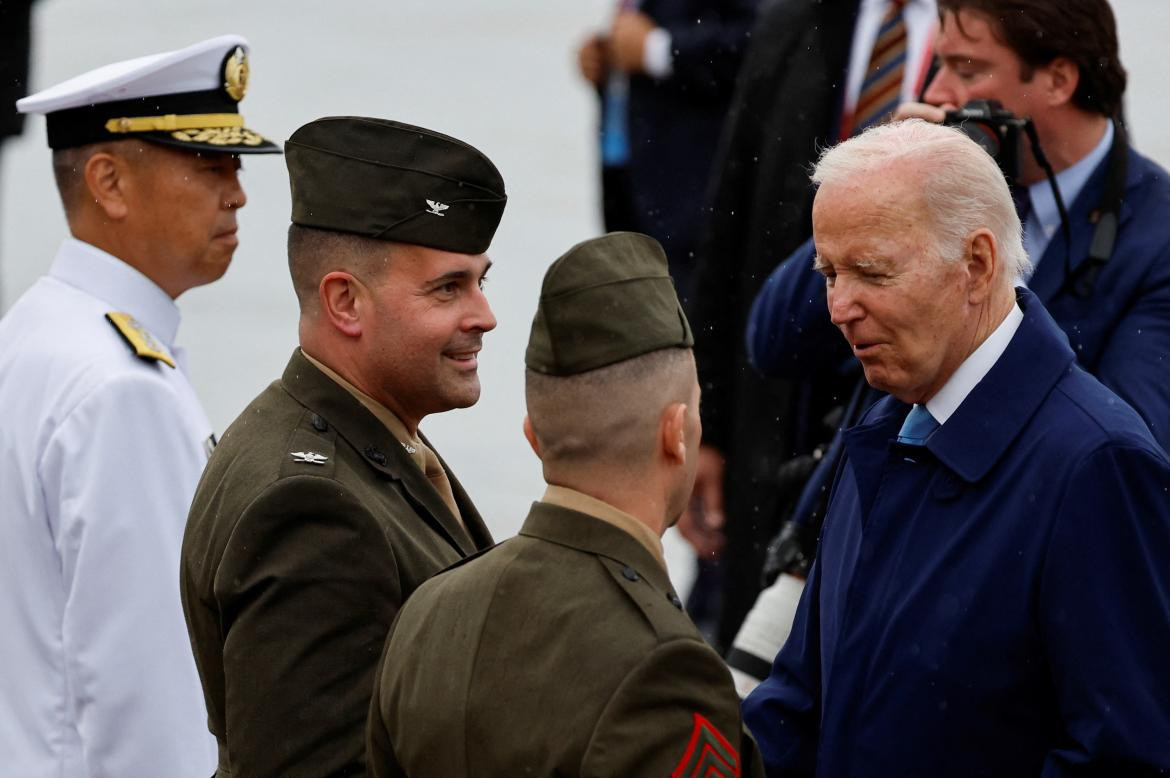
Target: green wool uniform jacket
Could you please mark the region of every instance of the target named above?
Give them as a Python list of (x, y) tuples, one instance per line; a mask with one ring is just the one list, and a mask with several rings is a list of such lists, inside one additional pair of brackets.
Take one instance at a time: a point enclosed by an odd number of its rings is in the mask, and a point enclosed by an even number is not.
[(535, 503), (519, 536), (424, 583), (402, 610), (389, 639), (375, 685), (368, 732), (370, 773), (378, 778), (503, 778), (507, 776), (613, 778), (762, 775), (753, 742), (743, 729), (734, 685), (722, 661), (702, 640), (671, 587), (666, 571), (637, 540), (618, 528), (587, 515), (545, 503)]
[(183, 542), (181, 572), (183, 606), (208, 709), (210, 731), (219, 739), (219, 778), (282, 778), (365, 775), (364, 731), (375, 670), (389, 628), (403, 601), (429, 576), (492, 542), (489, 532), (456, 478), (447, 471), (467, 532), (392, 434), (345, 389), (315, 367), (297, 350), (281, 378), (257, 397), (232, 424), (214, 451), (196, 493)]

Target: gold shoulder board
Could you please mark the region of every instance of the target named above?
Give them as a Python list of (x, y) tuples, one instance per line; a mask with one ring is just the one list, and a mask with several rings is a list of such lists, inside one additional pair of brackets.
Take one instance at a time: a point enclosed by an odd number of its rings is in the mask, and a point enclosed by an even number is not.
[(176, 368), (176, 364), (159, 342), (132, 316), (126, 313), (110, 312), (104, 316), (131, 347), (137, 356), (143, 359), (161, 362), (172, 368)]

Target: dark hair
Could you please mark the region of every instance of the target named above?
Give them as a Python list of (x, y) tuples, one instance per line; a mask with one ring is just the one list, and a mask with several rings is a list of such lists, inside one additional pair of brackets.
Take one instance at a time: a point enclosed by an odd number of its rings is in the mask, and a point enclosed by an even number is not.
[(1107, 0), (937, 0), (940, 17), (948, 12), (955, 14), (957, 24), (959, 11), (977, 12), (989, 20), (995, 38), (1019, 55), (1024, 66), (1020, 76), (1025, 80), (1030, 79), (1034, 68), (1046, 65), (1060, 57), (1069, 58), (1079, 69), (1079, 83), (1071, 101), (1081, 109), (1110, 116), (1119, 116), (1127, 77), (1120, 60), (1115, 18)]
[(314, 309), (318, 285), (325, 274), (333, 270), (347, 270), (368, 284), (377, 279), (385, 269), (391, 256), (400, 244), (349, 233), (304, 226), (292, 223), (288, 231), (288, 263), (293, 284), (302, 312)]

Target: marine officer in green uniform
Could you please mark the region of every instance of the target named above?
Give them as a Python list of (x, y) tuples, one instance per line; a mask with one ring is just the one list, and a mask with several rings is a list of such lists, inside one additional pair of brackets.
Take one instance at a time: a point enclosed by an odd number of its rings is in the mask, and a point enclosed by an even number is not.
[(541, 461), (548, 491), (532, 507), (519, 536), (449, 569), (420, 587), (400, 612), (378, 671), (367, 734), (371, 775), (381, 778), (485, 778), (511, 776), (639, 777), (756, 775), (759, 767), (754, 745), (742, 727), (737, 696), (728, 671), (686, 616), (667, 576), (660, 537), (681, 513), (692, 488), (701, 428), (692, 335), (675, 293), (662, 249), (650, 237), (616, 232), (575, 246), (547, 270), (526, 354), (527, 438)]
[(502, 178), (486, 156), (461, 141), (421, 128), (378, 119), (339, 117), (316, 120), (296, 131), (285, 146), (293, 193), (288, 262), (300, 307), (299, 344), (283, 374), (245, 409), (217, 446), (195, 496), (183, 545), (181, 579), (184, 609), (219, 753), (218, 777), (365, 775), (364, 729), (376, 665), (392, 619), (407, 596), (430, 575), (493, 542), (466, 492), (417, 428), (424, 416), (475, 403), (480, 392), (476, 360), (483, 334), (496, 325), (481, 286), (490, 262), (485, 254), (506, 204)]

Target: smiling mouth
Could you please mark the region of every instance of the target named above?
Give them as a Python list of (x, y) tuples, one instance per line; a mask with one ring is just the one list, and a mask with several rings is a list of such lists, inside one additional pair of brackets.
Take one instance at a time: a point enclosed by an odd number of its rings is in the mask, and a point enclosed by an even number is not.
[(456, 352), (446, 352), (442, 355), (462, 365), (476, 365), (479, 349), (466, 351)]

